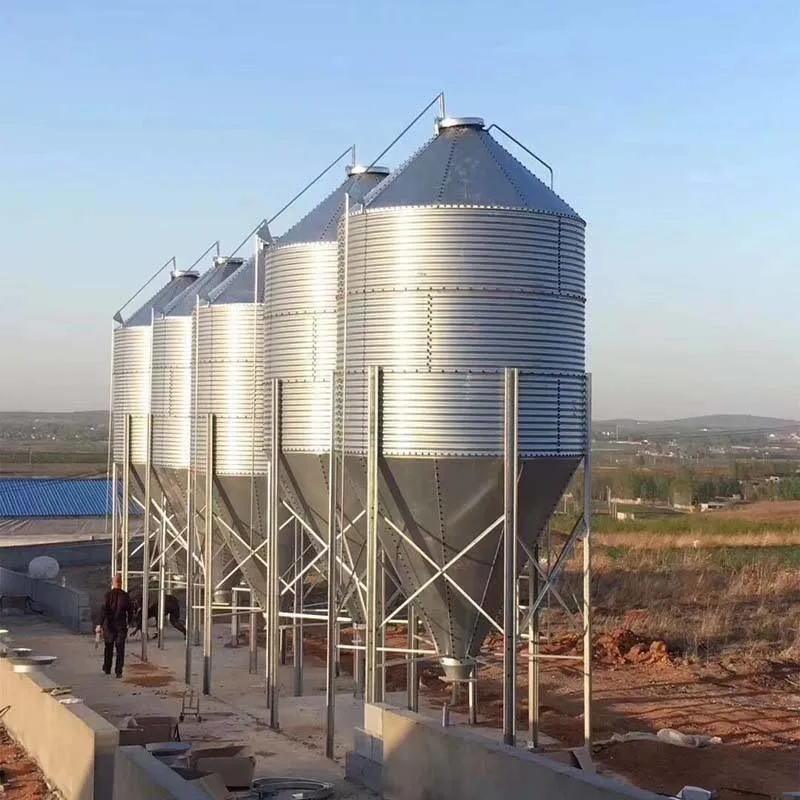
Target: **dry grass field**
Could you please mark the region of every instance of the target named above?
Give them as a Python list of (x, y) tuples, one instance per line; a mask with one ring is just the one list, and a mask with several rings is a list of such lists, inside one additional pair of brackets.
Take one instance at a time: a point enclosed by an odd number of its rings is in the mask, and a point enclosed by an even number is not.
[(643, 529), (636, 530), (636, 520), (625, 523), (631, 528), (623, 532), (599, 532), (595, 535), (594, 596), (597, 623), (603, 628), (628, 627), (645, 636), (665, 640), (672, 651), (688, 659), (722, 655), (730, 651), (765, 652), (783, 657), (800, 656), (800, 502), (763, 502), (727, 511), (688, 515), (677, 520), (670, 518), (667, 531), (658, 532), (656, 520), (649, 520)]

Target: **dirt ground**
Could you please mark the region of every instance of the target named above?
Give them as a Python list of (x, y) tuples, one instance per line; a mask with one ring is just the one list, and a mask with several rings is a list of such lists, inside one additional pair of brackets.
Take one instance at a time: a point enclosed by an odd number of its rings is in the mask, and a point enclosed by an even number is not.
[[(800, 664), (752, 661), (744, 657), (691, 665), (660, 659), (647, 663), (606, 664), (595, 659), (593, 722), (595, 742), (611, 738), (611, 734), (638, 731), (654, 733), (663, 728), (720, 737), (723, 743), (695, 750), (657, 742), (628, 742), (595, 748), (595, 759), (598, 764), (641, 787), (663, 793), (675, 793), (687, 784), (718, 790), (721, 798), (772, 796), (800, 787), (800, 727), (797, 716), (800, 706)], [(542, 671), (541, 725), (543, 732), (569, 745), (581, 745), (583, 734), (582, 700), (582, 673), (579, 666), (547, 665)], [(480, 717), (485, 723), (499, 725), (502, 710), (500, 664), (487, 668), (481, 692)], [(527, 682), (525, 672), (519, 688), (522, 712), (519, 721), (522, 736), (527, 729)], [(519, 669), (528, 670), (525, 657)]]
[(2, 789), (2, 796), (10, 800), (54, 800), (58, 795), (49, 789), (43, 778), (42, 774), (35, 763), (25, 752), (8, 734), (4, 727), (0, 726), (0, 770), (3, 774)]
[[(658, 793), (673, 794), (688, 784), (718, 790), (720, 799), (774, 797), (800, 787), (800, 664), (754, 657), (727, 657), (701, 664), (688, 664), (669, 654), (663, 641), (647, 642), (628, 630), (596, 635), (593, 650), (594, 675), (593, 740), (599, 744), (617, 734), (637, 732), (655, 733), (664, 728), (722, 738), (722, 743), (696, 749), (649, 741), (601, 744), (594, 747), (594, 758), (599, 770), (613, 773), (638, 786)], [(569, 748), (583, 745), (582, 665), (562, 662), (542, 666), (541, 731)], [(502, 724), (502, 666), (497, 641), (490, 640), (485, 656), (491, 662), (479, 671), (478, 725), (499, 728)], [(421, 700), (435, 706), (450, 700), (452, 689), (439, 678), (439, 670), (432, 666), (421, 669)], [(527, 681), (527, 651), (519, 652), (519, 739), (528, 740)], [(579, 654), (576, 637), (564, 637), (542, 647), (542, 653)], [(306, 637), (305, 656), (324, 663), (325, 639)], [(399, 690), (405, 687), (405, 666), (394, 666), (387, 675), (387, 689)], [(452, 710), (466, 714), (466, 692)], [(403, 634), (395, 631), (389, 636), (390, 644), (400, 644)], [(342, 668), (350, 672), (352, 658), (342, 660)]]

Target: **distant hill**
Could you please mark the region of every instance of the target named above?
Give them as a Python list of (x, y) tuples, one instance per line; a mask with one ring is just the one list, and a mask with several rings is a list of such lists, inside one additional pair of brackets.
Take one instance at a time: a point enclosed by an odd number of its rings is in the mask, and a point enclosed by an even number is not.
[(624, 418), (592, 421), (594, 431), (619, 431), (620, 435), (630, 435), (643, 436), (692, 434), (705, 431), (712, 433), (753, 433), (783, 430), (800, 429), (800, 421), (785, 419), (742, 414), (718, 414), (680, 419), (657, 421)]

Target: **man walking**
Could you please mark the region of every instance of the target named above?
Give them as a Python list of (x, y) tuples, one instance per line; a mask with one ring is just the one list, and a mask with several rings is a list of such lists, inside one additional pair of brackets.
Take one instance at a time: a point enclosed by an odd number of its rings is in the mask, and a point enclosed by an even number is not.
[(102, 632), (105, 644), (104, 651), (103, 672), (110, 676), (114, 651), (116, 650), (115, 674), (117, 678), (121, 678), (124, 664), (125, 644), (129, 625), (131, 621), (133, 608), (129, 594), (121, 588), (121, 575), (115, 575), (112, 581), (112, 589), (106, 593), (101, 612), (100, 623), (97, 627), (97, 633)]

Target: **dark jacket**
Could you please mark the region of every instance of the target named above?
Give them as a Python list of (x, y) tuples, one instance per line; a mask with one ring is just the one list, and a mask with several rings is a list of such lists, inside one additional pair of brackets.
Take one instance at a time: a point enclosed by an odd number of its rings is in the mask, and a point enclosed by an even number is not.
[(106, 593), (101, 612), (100, 622), (106, 642), (111, 642), (126, 638), (129, 625), (131, 621), (133, 609), (131, 599), (127, 592), (121, 589), (111, 589)]

